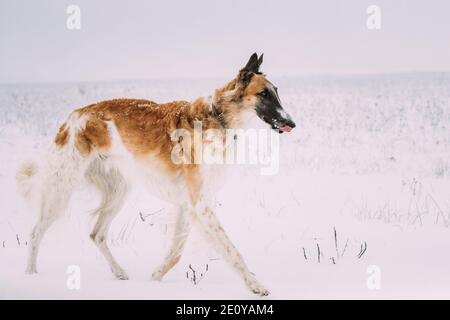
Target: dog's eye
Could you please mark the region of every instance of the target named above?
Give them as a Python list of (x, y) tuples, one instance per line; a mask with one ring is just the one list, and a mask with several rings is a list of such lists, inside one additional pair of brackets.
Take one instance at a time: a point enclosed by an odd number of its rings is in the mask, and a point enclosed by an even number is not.
[(268, 95), (268, 91), (266, 90), (263, 91), (258, 94), (265, 97)]

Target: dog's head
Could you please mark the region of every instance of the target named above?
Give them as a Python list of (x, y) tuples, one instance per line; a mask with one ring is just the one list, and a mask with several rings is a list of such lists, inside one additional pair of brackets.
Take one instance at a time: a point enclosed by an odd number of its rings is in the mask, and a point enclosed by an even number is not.
[(277, 87), (268, 80), (266, 76), (260, 72), (260, 67), (263, 61), (263, 54), (259, 57), (255, 52), (250, 58), (245, 66), (239, 72), (237, 77), (225, 87), (215, 94), (221, 94), (220, 97), (224, 102), (224, 109), (228, 108), (234, 110), (225, 110), (232, 117), (243, 111), (248, 111), (255, 114), (262, 120), (280, 133), (289, 132), (296, 126), (289, 114), (283, 108), (278, 93)]

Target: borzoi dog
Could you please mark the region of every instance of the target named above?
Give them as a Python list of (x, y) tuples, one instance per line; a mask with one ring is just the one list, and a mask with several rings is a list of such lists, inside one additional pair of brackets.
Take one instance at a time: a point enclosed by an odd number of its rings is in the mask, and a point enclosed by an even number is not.
[[(179, 135), (175, 140), (173, 132), (181, 129), (189, 133), (193, 132), (196, 121), (201, 121), (202, 127), (222, 132), (231, 128), (243, 128), (251, 115), (258, 117), (279, 133), (292, 131), (296, 124), (282, 108), (277, 89), (259, 70), (263, 57), (253, 54), (235, 78), (208, 98), (199, 98), (191, 102), (179, 101), (160, 104), (148, 100), (120, 99), (105, 101), (74, 110), (60, 128), (50, 149), (42, 163), (28, 162), (19, 167), (17, 178), (19, 189), (24, 196), (37, 199), (39, 213), (37, 222), (31, 233), (26, 273), (32, 274), (37, 272), (36, 263), (39, 245), (45, 233), (53, 222), (64, 213), (74, 188), (85, 180), (97, 188), (101, 195), (101, 204), (95, 212), (97, 219), (90, 236), (109, 264), (114, 275), (119, 279), (128, 279), (127, 275), (112, 255), (106, 241), (109, 227), (124, 203), (131, 181), (132, 171), (146, 183), (156, 186), (156, 195), (176, 205), (177, 211), (174, 235), (168, 252), (163, 262), (152, 275), (153, 279), (160, 280), (179, 260), (188, 235), (191, 223), (195, 223), (216, 246), (226, 260), (240, 275), (249, 289), (255, 294), (264, 296), (270, 294), (249, 270), (242, 257), (221, 226), (214, 212), (214, 190), (210, 185), (210, 170), (206, 164), (173, 161), (173, 146), (183, 140)], [(182, 157), (191, 151), (185, 146), (181, 148)]]

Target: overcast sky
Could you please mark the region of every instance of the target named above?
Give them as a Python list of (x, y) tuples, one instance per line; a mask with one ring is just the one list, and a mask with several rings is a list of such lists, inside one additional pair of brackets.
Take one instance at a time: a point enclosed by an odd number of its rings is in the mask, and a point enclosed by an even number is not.
[[(0, 0), (0, 83), (55, 81), (80, 81), (178, 77), (230, 77), (241, 67), (252, 52), (265, 52), (264, 72), (276, 76), (383, 73), (418, 71), (450, 71), (450, 0), (310, 0), (306, 1), (260, 0), (243, 1), (233, 0), (166, 0), (162, 1), (136, 0), (119, 1), (103, 0)], [(381, 31), (368, 30), (366, 26), (366, 8), (374, 3), (381, 8)], [(81, 30), (68, 30), (66, 26), (66, 7), (72, 3), (81, 8)]]

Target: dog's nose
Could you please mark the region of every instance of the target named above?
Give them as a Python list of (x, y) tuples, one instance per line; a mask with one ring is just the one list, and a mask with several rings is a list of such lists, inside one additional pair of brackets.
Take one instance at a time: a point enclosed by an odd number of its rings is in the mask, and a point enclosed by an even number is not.
[(296, 125), (294, 121), (290, 119), (286, 122), (286, 125), (290, 126), (292, 129), (296, 127)]
[(283, 111), (283, 112), (280, 113), (281, 117), (280, 122), (282, 123), (286, 126), (288, 126), (293, 129), (293, 128), (297, 127), (296, 126), (295, 122), (294, 122), (289, 114)]
[(290, 116), (287, 117), (281, 121), (284, 125), (284, 126), (288, 126), (293, 129), (294, 127), (295, 129), (296, 125), (294, 121), (292, 120)]
[(284, 124), (279, 128), (280, 132), (290, 132), (294, 127), (295, 129), (296, 125), (290, 117), (288, 119), (284, 119)]

